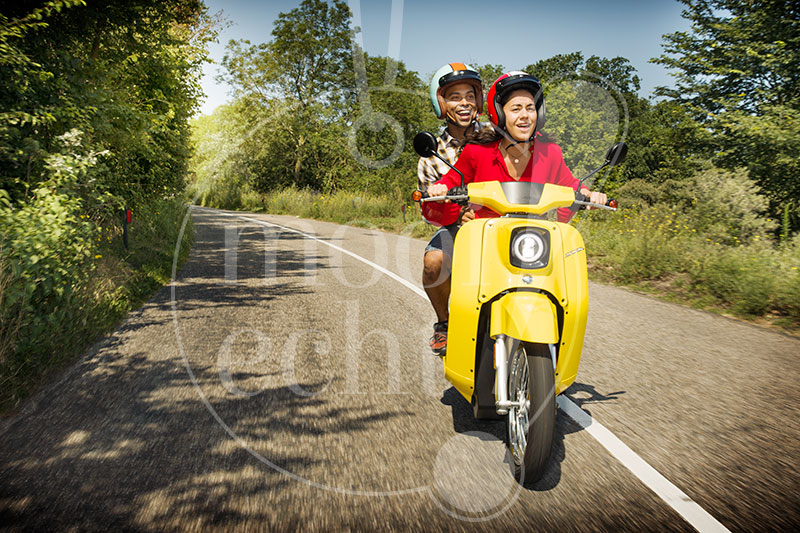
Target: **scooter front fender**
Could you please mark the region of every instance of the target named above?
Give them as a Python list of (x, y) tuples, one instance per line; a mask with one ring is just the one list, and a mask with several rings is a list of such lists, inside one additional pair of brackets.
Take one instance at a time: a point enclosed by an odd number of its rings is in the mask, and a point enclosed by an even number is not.
[(556, 344), (559, 340), (558, 320), (556, 308), (548, 296), (538, 292), (520, 290), (506, 294), (492, 303), (491, 312), (490, 335), (494, 340), (500, 333), (522, 341), (547, 344)]

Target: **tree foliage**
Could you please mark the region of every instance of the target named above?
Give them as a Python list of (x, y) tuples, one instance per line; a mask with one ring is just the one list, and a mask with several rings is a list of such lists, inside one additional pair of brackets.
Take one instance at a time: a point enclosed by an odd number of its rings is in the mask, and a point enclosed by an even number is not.
[(797, 121), (800, 99), (800, 4), (787, 1), (680, 0), (687, 6), (682, 15), (693, 23), (690, 30), (666, 35), (663, 55), (653, 61), (671, 68), (676, 79), (676, 88), (660, 87), (657, 92), (688, 110), (696, 120), (712, 134), (709, 152), (715, 163), (725, 168), (745, 167), (771, 200), (774, 216), (789, 206), (794, 214), (793, 225), (800, 228), (800, 204), (791, 200), (800, 196), (800, 181), (796, 178), (798, 169), (797, 154), (800, 150), (800, 126)]
[[(296, 8), (277, 17), (270, 42), (254, 44), (244, 41), (230, 41), (223, 63), (225, 72), (219, 77), (233, 86), (237, 100), (226, 112), (242, 124), (235, 144), (240, 154), (245, 154), (249, 189), (264, 192), (290, 185), (328, 191), (341, 188), (389, 191), (413, 185), (413, 166), (417, 158), (407, 140), (422, 129), (435, 126), (428, 109), (426, 86), (400, 62), (384, 57), (374, 57), (363, 52), (354, 40), (355, 30), (350, 28), (350, 10), (344, 2), (336, 1), (329, 4), (319, 0), (305, 0)], [(210, 179), (203, 169), (201, 181)]]
[(653, 61), (673, 69), (676, 81), (674, 89), (663, 87), (658, 90), (659, 94), (689, 105), (698, 112), (698, 118), (704, 119), (705, 113), (716, 114), (725, 111), (739, 110), (751, 114), (759, 114), (764, 105), (797, 107), (800, 103), (800, 4), (785, 0), (680, 0), (686, 7), (682, 15), (693, 23), (690, 30), (665, 35), (664, 54)]
[(202, 33), (203, 24), (209, 22), (200, 0), (134, 0), (122, 3), (105, 0), (87, 2), (48, 2), (30, 14), (15, 12), (23, 8), (10, 8), (2, 18), (0, 102), (4, 120), (0, 128), (0, 179), (13, 200), (23, 200), (41, 178), (47, 153), (54, 149), (55, 138), (74, 128), (82, 131), (89, 146), (107, 153), (93, 174), (94, 189), (103, 189), (131, 203), (153, 195), (172, 194), (182, 190), (188, 152), (188, 117), (194, 112), (200, 92), (199, 80), (203, 41), (211, 37)]
[(349, 26), (351, 13), (346, 3), (338, 0), (330, 4), (320, 0), (303, 0), (300, 6), (286, 13), (280, 13), (274, 24), (271, 42), (252, 45), (248, 40), (228, 42), (228, 53), (222, 58), (225, 71), (220, 78), (231, 84), (240, 96), (256, 94), (263, 99), (279, 96), (299, 103), (304, 109), (315, 102), (320, 103), (335, 100), (347, 74), (351, 71), (352, 31)]
[(298, 8), (279, 15), (272, 31), (273, 39), (268, 46), (270, 57), (269, 67), (276, 84), (284, 94), (297, 100), (304, 108), (313, 101), (334, 101), (338, 89), (342, 86), (352, 58), (352, 32), (349, 26), (351, 15), (350, 9), (344, 1), (336, 0), (329, 4), (322, 0), (303, 0)]
[(502, 64), (486, 64), (482, 65), (473, 65), (481, 77), (482, 82), (486, 93), (489, 87), (503, 74), (507, 71)]
[[(353, 33), (349, 26), (351, 14), (348, 5), (341, 1), (335, 0), (331, 5), (321, 0), (303, 0), (300, 6), (286, 13), (281, 13), (275, 21), (270, 42), (253, 45), (246, 41), (231, 41), (223, 61), (225, 72), (221, 77), (233, 86), (238, 96), (278, 112), (277, 122), (265, 116), (256, 119), (259, 124), (267, 121), (280, 126), (283, 136), (275, 146), (289, 143), (284, 152), (290, 157), (291, 163), (280, 168), (290, 170), (290, 176), (276, 175), (272, 181), (275, 186), (288, 183), (311, 185), (315, 181), (311, 175), (316, 168), (306, 166), (317, 158), (317, 146), (312, 140), (329, 122), (347, 96), (340, 91), (343, 81), (352, 68)], [(278, 152), (272, 159), (284, 159)]]
[[(175, 242), (140, 241), (147, 233), (149, 224), (161, 239), (177, 233), (162, 231), (178, 217), (190, 151), (188, 118), (198, 106), (200, 67), (205, 55), (205, 43), (214, 37), (213, 23), (200, 0), (132, 0), (120, 3), (109, 0), (53, 0), (42, 2), (3, 3), (0, 16), (0, 269), (0, 332), (16, 336), (0, 343), (7, 359), (0, 362), (0, 376), (4, 383), (0, 405), (16, 395), (16, 383), (29, 373), (34, 376), (97, 332), (91, 324), (108, 320), (107, 296), (122, 308), (131, 294), (110, 296), (118, 278), (139, 279), (137, 267), (161, 257), (161, 250), (175, 250)], [(123, 206), (134, 208), (137, 237), (122, 257), (121, 246), (113, 248), (115, 270), (127, 269), (127, 275), (96, 276), (113, 239)]]

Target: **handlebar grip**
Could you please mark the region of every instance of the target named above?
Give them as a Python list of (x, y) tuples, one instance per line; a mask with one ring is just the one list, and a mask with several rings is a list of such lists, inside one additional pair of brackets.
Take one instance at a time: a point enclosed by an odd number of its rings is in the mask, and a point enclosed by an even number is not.
[[(572, 205), (570, 209), (574, 212), (589, 207), (586, 203), (590, 203), (590, 197), (586, 196), (579, 192), (576, 192), (575, 195), (576, 203)], [(613, 199), (608, 199), (604, 206), (613, 209), (617, 209), (618, 205), (617, 200)], [(592, 204), (595, 206), (598, 206), (602, 204)]]

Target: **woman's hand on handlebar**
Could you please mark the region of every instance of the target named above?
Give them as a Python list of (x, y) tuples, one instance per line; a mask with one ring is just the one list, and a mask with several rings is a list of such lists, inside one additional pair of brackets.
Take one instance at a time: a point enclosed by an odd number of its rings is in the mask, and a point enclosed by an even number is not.
[[(601, 192), (597, 191), (590, 191), (587, 189), (583, 189), (581, 192), (588, 197), (589, 202), (598, 204), (602, 205), (606, 205), (608, 201), (607, 195)], [(593, 209), (593, 206), (587, 206), (587, 209)]]

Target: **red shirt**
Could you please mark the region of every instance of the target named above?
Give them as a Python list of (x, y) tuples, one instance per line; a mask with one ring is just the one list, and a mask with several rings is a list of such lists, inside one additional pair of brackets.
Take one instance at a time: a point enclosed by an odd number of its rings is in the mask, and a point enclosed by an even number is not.
[[(466, 145), (454, 166), (463, 173), (465, 183), (495, 181), (503, 182), (518, 181), (540, 183), (551, 183), (570, 187), (577, 191), (579, 182), (572, 174), (564, 162), (561, 148), (557, 144), (538, 141), (534, 142), (531, 149), (532, 155), (520, 178), (516, 180), (509, 174), (499, 147), (500, 140), (487, 145), (471, 144)], [(452, 169), (437, 182), (443, 184), (450, 188), (460, 185), (461, 177)], [(493, 210), (479, 206), (475, 211), (476, 218), (498, 217)], [(559, 221), (565, 222), (571, 217), (571, 211), (567, 208), (559, 208), (558, 213)]]

